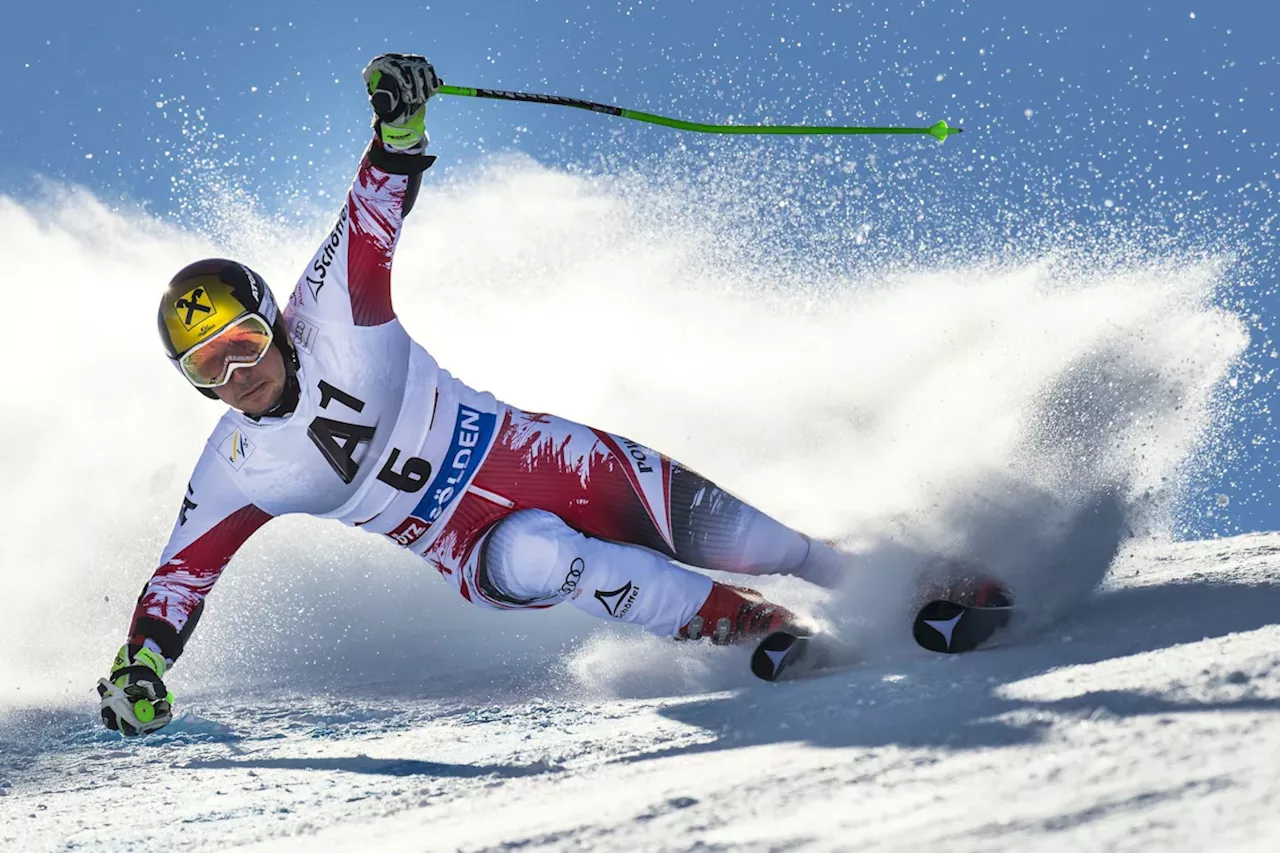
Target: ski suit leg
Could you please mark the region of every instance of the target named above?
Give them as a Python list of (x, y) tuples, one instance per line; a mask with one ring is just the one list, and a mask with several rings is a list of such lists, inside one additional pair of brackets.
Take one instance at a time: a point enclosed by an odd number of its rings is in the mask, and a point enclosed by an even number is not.
[(690, 621), (711, 593), (712, 579), (676, 565), (663, 556), (645, 548), (614, 543), (584, 535), (550, 512), (539, 510), (521, 510), (497, 523), (482, 544), (476, 581), (488, 597), (519, 606), (547, 605), (567, 601), (590, 615), (637, 624), (660, 636), (673, 636)]
[(514, 509), (545, 509), (589, 537), (649, 548), (688, 566), (749, 575), (790, 574), (823, 586), (834, 586), (845, 567), (842, 555), (775, 520), (688, 467), (624, 437), (551, 415), (509, 409), (497, 442), (478, 472), (475, 486), (509, 500)]
[[(424, 548), (423, 555), (474, 604), (501, 609), (548, 607), (567, 599), (591, 615), (638, 623), (661, 635), (674, 636), (695, 614), (707, 625), (717, 625), (725, 615), (768, 610), (758, 595), (710, 594), (721, 586), (681, 565), (752, 575), (785, 573), (833, 586), (842, 557), (822, 543), (814, 542), (663, 455), (619, 436), (557, 417), (507, 408), (492, 446), (443, 526)], [(779, 619), (790, 614), (775, 606), (773, 612)]]
[(821, 541), (815, 541), (778, 521), (693, 471), (673, 463), (671, 499), (675, 559), (688, 565), (733, 573), (755, 575), (777, 574), (792, 575), (822, 586), (835, 587), (848, 567), (848, 559)]

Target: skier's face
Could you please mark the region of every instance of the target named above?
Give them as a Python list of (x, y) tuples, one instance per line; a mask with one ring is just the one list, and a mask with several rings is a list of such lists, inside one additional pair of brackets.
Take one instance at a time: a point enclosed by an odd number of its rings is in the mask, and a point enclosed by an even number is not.
[(236, 368), (231, 374), (227, 383), (211, 390), (225, 403), (251, 416), (258, 416), (272, 408), (282, 395), (286, 381), (286, 371), (282, 355), (273, 345), (256, 365)]

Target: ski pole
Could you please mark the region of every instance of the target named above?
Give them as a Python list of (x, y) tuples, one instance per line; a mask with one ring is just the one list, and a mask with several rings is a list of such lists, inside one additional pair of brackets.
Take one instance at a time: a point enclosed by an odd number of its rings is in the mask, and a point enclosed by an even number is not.
[(538, 103), (576, 108), (699, 133), (797, 135), (892, 134), (928, 134), (942, 142), (950, 135), (962, 132), (962, 128), (948, 126), (943, 120), (928, 127), (876, 127), (828, 126), (721, 125), (692, 122), (585, 100), (560, 96), (447, 85), (440, 85), (437, 94), (513, 101)]

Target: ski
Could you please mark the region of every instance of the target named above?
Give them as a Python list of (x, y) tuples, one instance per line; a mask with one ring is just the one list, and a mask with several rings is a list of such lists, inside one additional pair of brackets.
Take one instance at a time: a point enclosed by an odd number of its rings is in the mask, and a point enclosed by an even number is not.
[(758, 643), (752, 655), (750, 664), (752, 673), (764, 681), (778, 681), (791, 680), (852, 665), (857, 662), (847, 648), (829, 635), (806, 635), (784, 631), (778, 631), (768, 635)]
[(927, 603), (917, 613), (913, 625), (913, 636), (918, 645), (930, 651), (948, 654), (964, 653), (975, 650), (1009, 622), (1014, 610), (1012, 605), (985, 607), (969, 606), (945, 600), (935, 600)]

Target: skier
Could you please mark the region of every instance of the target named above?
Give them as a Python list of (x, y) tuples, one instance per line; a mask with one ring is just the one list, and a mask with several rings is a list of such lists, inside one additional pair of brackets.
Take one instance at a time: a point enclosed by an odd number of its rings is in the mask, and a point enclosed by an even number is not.
[(522, 411), (464, 384), (442, 368), (400, 325), (390, 299), (391, 264), (402, 222), (416, 202), (423, 173), (436, 159), (426, 154), (425, 105), (441, 84), (428, 60), (418, 55), (386, 54), (372, 60), (363, 73), (374, 114), (374, 135), (335, 223), (280, 312), (264, 279), (241, 263), (213, 258), (196, 262), (178, 272), (163, 295), (158, 314), (159, 335), (175, 368), (201, 393), (230, 406), (208, 439), (187, 488), (169, 542), (137, 602), (125, 643), (99, 687), (103, 723), (129, 736), (154, 731), (171, 721), (173, 698), (162, 680), (195, 629), (208, 594), (236, 550), (265, 522), (285, 513), (309, 513), (385, 536), (422, 557), (473, 604), (498, 609), (540, 609), (566, 601), (594, 616), (636, 624), (664, 636), (732, 644), (798, 625), (797, 616), (746, 588), (722, 584), (678, 564), (750, 575), (787, 573), (824, 586), (836, 586), (845, 562), (837, 551), (788, 528), (667, 457), (628, 439), (550, 415)]

